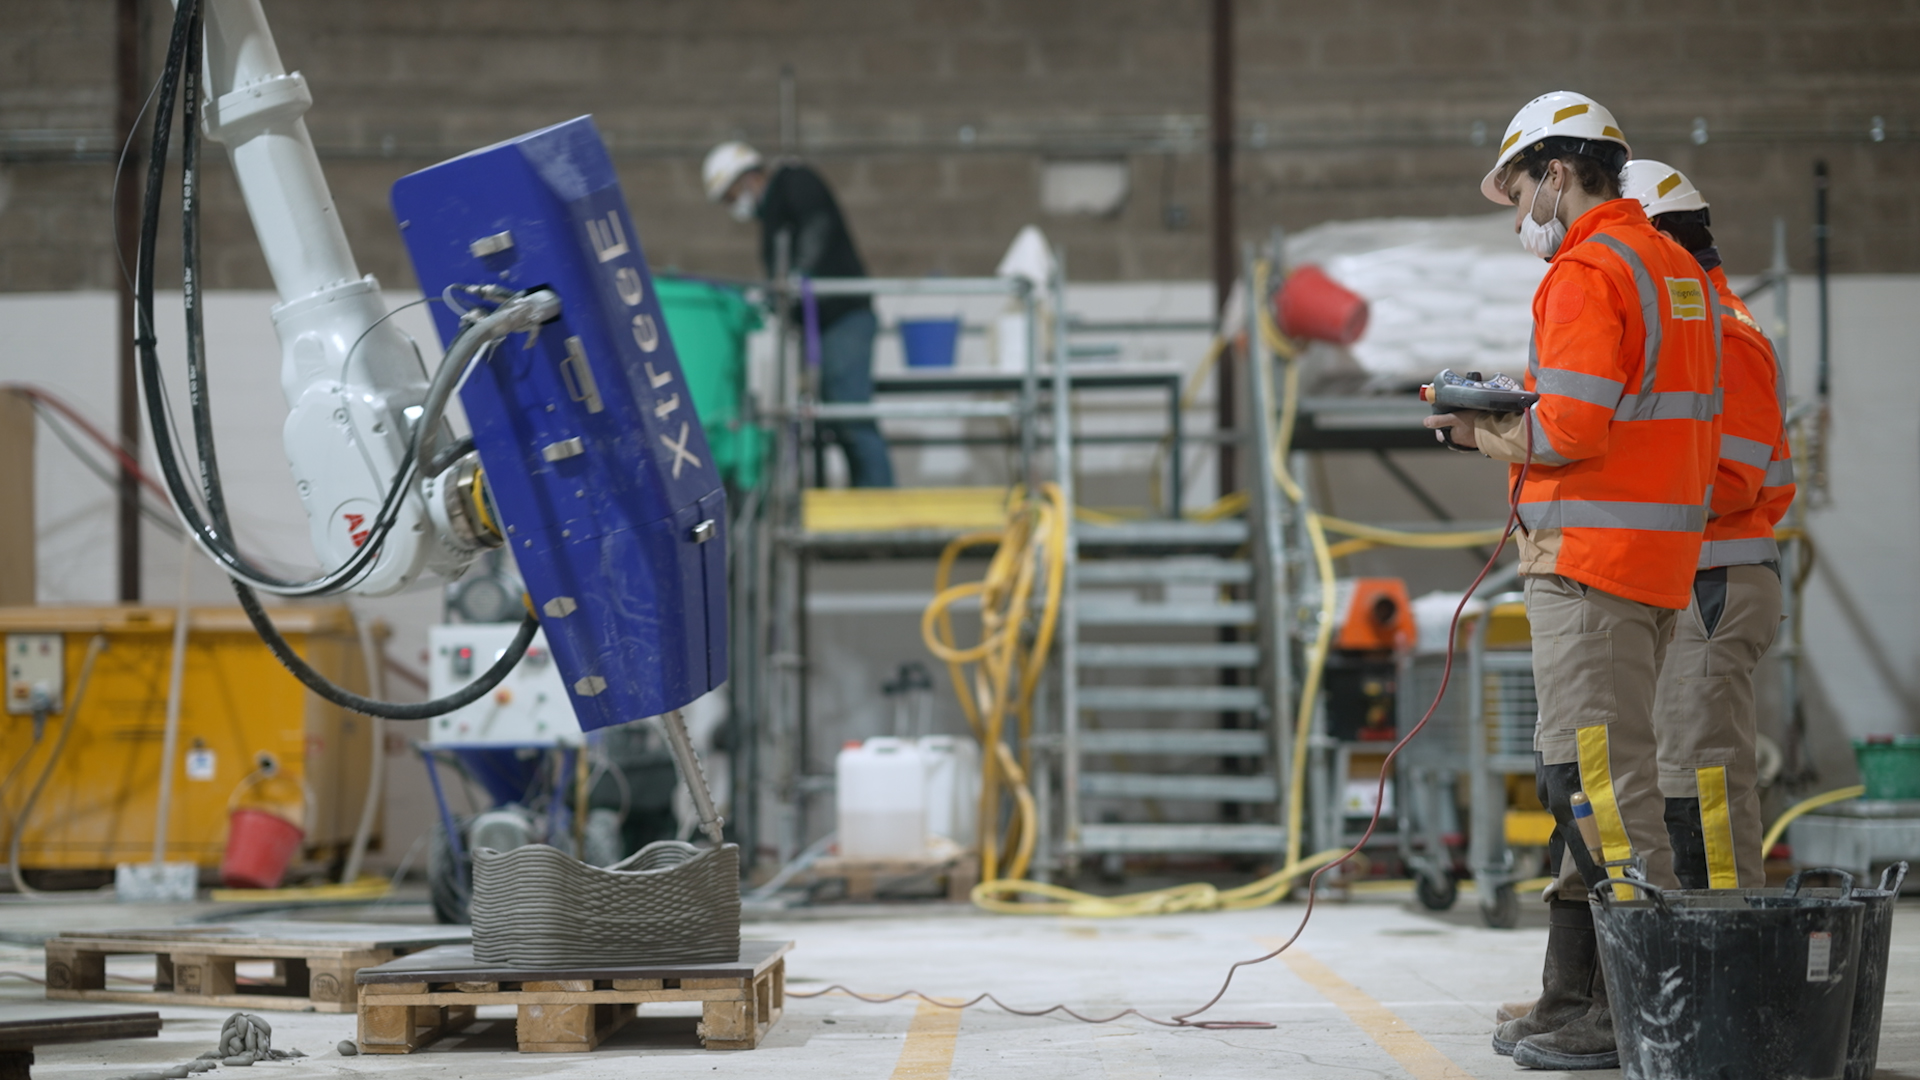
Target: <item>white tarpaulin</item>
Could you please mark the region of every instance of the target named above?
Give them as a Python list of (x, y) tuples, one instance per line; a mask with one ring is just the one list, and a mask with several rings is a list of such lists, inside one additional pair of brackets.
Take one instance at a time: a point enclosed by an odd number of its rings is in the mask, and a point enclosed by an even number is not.
[(1318, 264), (1330, 277), (1365, 298), (1370, 304), (1369, 328), (1349, 352), (1370, 377), (1385, 382), (1431, 378), (1441, 367), (1518, 375), (1524, 371), (1531, 325), (1530, 300), (1548, 264), (1518, 248), (1511, 211), (1470, 217), (1377, 219), (1326, 223), (1287, 238), (1288, 265)]

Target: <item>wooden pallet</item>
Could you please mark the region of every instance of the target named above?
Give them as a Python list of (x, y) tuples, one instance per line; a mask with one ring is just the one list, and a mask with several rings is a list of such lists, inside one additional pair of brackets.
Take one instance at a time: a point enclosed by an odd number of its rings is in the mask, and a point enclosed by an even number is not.
[(819, 858), (809, 869), (815, 880), (841, 879), (846, 883), (846, 899), (858, 902), (871, 902), (882, 885), (915, 877), (944, 878), (948, 900), (966, 903), (979, 880), (978, 856), (968, 853), (945, 858), (931, 859), (865, 859), (834, 857)]
[(634, 1017), (637, 1004), (661, 1002), (702, 1002), (704, 1015), (697, 1029), (706, 1050), (753, 1050), (781, 1017), (784, 1009), (784, 955), (793, 947), (791, 942), (745, 941), (738, 962), (593, 969), (526, 970), (476, 963), (469, 945), (442, 946), (359, 972), (359, 1048), (366, 1053), (410, 1054), (471, 1023), (478, 1005), (517, 1005), (516, 1039), (522, 1053), (576, 1053), (591, 1050)]
[[(356, 1010), (357, 972), (421, 950), (471, 939), (468, 927), (421, 927), (373, 924), (262, 921), (212, 925), (64, 933), (45, 942), (47, 995), (51, 999), (209, 1006), (344, 1013)], [(146, 955), (156, 958), (152, 989), (107, 989), (105, 966), (109, 956)], [(237, 977), (236, 964), (247, 961), (272, 961), (275, 975), (261, 983)]]

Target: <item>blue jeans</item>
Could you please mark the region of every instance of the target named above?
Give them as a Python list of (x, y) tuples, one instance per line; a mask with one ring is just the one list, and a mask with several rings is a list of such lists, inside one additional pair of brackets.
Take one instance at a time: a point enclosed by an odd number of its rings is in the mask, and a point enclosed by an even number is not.
[[(856, 310), (841, 316), (821, 331), (820, 396), (827, 403), (867, 403), (873, 397), (872, 352), (878, 324), (872, 310)], [(819, 426), (839, 443), (847, 457), (851, 487), (893, 487), (894, 477), (885, 439), (874, 420), (827, 422)]]

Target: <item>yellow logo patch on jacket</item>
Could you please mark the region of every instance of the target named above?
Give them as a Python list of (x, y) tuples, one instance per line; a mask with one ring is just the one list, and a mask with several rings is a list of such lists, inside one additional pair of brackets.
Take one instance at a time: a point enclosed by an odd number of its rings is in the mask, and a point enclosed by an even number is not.
[(1707, 307), (1704, 289), (1698, 279), (1686, 278), (1666, 278), (1671, 318), (1678, 320), (1692, 320), (1705, 321), (1707, 317)]

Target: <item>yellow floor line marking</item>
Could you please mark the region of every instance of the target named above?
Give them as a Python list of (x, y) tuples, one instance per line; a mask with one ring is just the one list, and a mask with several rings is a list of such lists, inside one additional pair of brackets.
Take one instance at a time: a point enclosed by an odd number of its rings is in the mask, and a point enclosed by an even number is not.
[(950, 1072), (958, 1034), (963, 1016), (962, 1010), (942, 1007), (923, 1002), (918, 1005), (910, 1026), (902, 1052), (891, 1075), (892, 1080), (946, 1080)]
[(1358, 1027), (1399, 1063), (1414, 1080), (1473, 1080), (1473, 1076), (1456, 1065), (1393, 1012), (1344, 979), (1319, 960), (1295, 946), (1280, 956), (1293, 972), (1334, 1004)]

